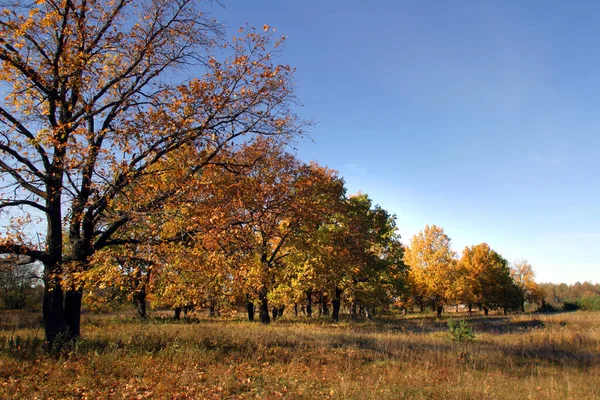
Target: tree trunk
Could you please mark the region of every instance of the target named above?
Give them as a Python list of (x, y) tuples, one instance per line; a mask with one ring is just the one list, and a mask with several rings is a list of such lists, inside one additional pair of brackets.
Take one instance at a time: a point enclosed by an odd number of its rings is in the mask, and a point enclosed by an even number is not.
[(296, 303), (294, 303), (294, 313), (295, 317), (298, 317), (298, 304)]
[(325, 317), (329, 316), (329, 312), (327, 296), (323, 294), (322, 299), (322, 312)]
[(468, 311), (470, 316), (472, 313), (472, 305), (473, 307), (472, 303), (468, 303)]
[(75, 338), (80, 336), (80, 319), (81, 315), (82, 295), (82, 290), (76, 290), (73, 288), (71, 288), (66, 291), (65, 296), (65, 321), (71, 337)]
[(248, 320), (252, 322), (254, 321), (255, 310), (254, 303), (249, 300), (249, 296), (247, 299), (246, 308), (247, 308)]
[(487, 316), (488, 316), (489, 310), (486, 306), (483, 307), (484, 315)]
[(306, 293), (307, 296), (306, 313), (309, 318), (312, 317), (312, 291), (308, 290)]
[(182, 309), (181, 307), (176, 307), (174, 311), (174, 316), (175, 320), (180, 320)]
[(358, 315), (357, 314), (357, 308), (358, 306), (356, 302), (353, 302), (351, 306), (351, 315), (352, 319), (356, 319)]
[(365, 314), (366, 318), (370, 320), (372, 317), (370, 312), (369, 307), (364, 307)]
[(269, 308), (268, 306), (267, 291), (266, 289), (262, 289), (259, 294), (259, 313), (260, 321), (265, 324), (270, 324)]
[(216, 316), (215, 307), (215, 303), (211, 298), (209, 305), (209, 317), (211, 317), (211, 318)]
[(47, 192), (52, 195), (46, 200), (46, 206), (49, 211), (47, 215), (47, 225), (46, 244), (48, 251), (48, 260), (44, 262), (44, 281), (45, 287), (43, 303), (43, 316), (46, 341), (51, 345), (57, 335), (67, 329), (64, 310), (64, 296), (61, 284), (63, 254), (62, 250), (63, 246), (61, 196), (62, 176), (58, 171), (53, 171), (53, 181), (47, 183)]
[(339, 315), (341, 303), (341, 300), (342, 290), (336, 287), (335, 292), (335, 296), (332, 303), (333, 310), (332, 311), (332, 317), (333, 321), (338, 322), (339, 320)]
[(525, 302), (521, 302), (521, 309), (522, 313), (525, 313), (525, 305), (524, 307)]
[(62, 288), (60, 283), (60, 279), (51, 271), (56, 270), (56, 267), (50, 266), (45, 266), (44, 279), (45, 287), (43, 299), (43, 316), (45, 332), (45, 340), (51, 345), (55, 337), (66, 328), (63, 304), (64, 302), (64, 297)]
[(285, 309), (285, 307), (283, 306), (279, 308), (278, 311), (278, 317), (282, 317)]
[(442, 317), (443, 307), (441, 304), (437, 306), (436, 310), (437, 314), (437, 318), (441, 318)]
[(146, 297), (145, 286), (136, 292), (135, 296), (135, 300), (137, 307), (137, 314), (139, 318), (144, 319), (147, 317)]

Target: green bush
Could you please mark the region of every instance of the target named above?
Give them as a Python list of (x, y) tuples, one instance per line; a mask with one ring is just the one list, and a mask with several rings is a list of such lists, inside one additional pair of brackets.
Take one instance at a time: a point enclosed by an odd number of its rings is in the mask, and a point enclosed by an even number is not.
[(600, 311), (600, 296), (596, 295), (597, 296), (585, 297), (583, 298), (577, 302), (579, 304), (580, 308), (584, 310), (595, 311)]
[(448, 322), (448, 331), (451, 339), (458, 342), (464, 343), (473, 341), (475, 338), (475, 334), (473, 328), (469, 325), (467, 321), (463, 320), (457, 321), (450, 319)]

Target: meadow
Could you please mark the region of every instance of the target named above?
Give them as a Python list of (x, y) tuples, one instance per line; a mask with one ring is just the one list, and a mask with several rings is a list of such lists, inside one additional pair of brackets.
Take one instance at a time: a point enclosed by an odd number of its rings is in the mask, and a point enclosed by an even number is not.
[[(475, 316), (452, 314), (442, 319), (420, 314), (381, 316), (374, 320), (353, 321), (344, 319), (336, 324), (323, 319), (283, 318), (267, 326), (238, 319), (227, 320), (202, 316), (178, 321), (163, 316), (141, 321), (128, 314), (83, 314), (82, 339), (59, 352), (49, 353), (43, 350), (43, 329), (40, 325), (40, 315), (21, 312), (0, 312), (0, 398), (65, 398), (80, 399), (111, 398), (166, 398), (247, 399), (251, 398), (336, 399), (600, 399), (600, 313), (578, 311), (573, 313)], [(473, 341), (452, 341), (446, 320), (451, 317), (466, 320), (476, 333)]]

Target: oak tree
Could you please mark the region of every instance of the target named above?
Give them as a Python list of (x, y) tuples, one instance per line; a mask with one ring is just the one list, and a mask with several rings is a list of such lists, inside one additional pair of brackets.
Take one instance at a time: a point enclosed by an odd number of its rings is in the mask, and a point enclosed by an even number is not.
[[(191, 145), (202, 151), (203, 161), (188, 168), (186, 174), (196, 174), (226, 146), (256, 135), (290, 135), (298, 132), (298, 121), (289, 107), (292, 96), (290, 83), (291, 67), (273, 63), (270, 50), (280, 42), (272, 43), (270, 33), (247, 29), (231, 41), (223, 41), (220, 25), (199, 9), (198, 0), (159, 0), (96, 2), (81, 0), (42, 0), (34, 2), (18, 0), (7, 4), (0, 14), (0, 76), (6, 96), (0, 105), (0, 173), (3, 184), (0, 194), (0, 208), (15, 219), (0, 237), (0, 252), (24, 255), (43, 262), (45, 288), (43, 311), (46, 337), (51, 342), (60, 331), (79, 336), (82, 287), (78, 285), (63, 287), (64, 274), (85, 270), (95, 252), (112, 245), (123, 244), (117, 233), (129, 223), (135, 210), (113, 210), (115, 199), (126, 189), (152, 171), (152, 167), (169, 154), (186, 145)], [(46, 232), (39, 232), (17, 224), (41, 217)], [(167, 191), (156, 196), (151, 206), (157, 208), (174, 193)]]

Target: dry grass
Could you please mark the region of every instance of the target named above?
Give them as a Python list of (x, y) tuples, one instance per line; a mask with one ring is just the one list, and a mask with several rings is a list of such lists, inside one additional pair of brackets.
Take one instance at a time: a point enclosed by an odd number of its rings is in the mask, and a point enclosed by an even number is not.
[(82, 338), (73, 349), (56, 357), (44, 354), (40, 349), (42, 330), (37, 327), (37, 316), (29, 323), (25, 315), (12, 319), (15, 329), (7, 329), (5, 314), (1, 314), (0, 337), (0, 398), (278, 398), (389, 399), (408, 398), (447, 399), (591, 399), (600, 397), (600, 313), (577, 312), (544, 316), (476, 317), (469, 319), (476, 332), (476, 339), (467, 349), (469, 356), (460, 357), (463, 345), (449, 340), (445, 321), (419, 316), (387, 318), (372, 322), (344, 322), (337, 324), (320, 321), (279, 321), (268, 326), (240, 321), (203, 320), (192, 323), (166, 321), (140, 322), (134, 319), (111, 316), (85, 316)]

